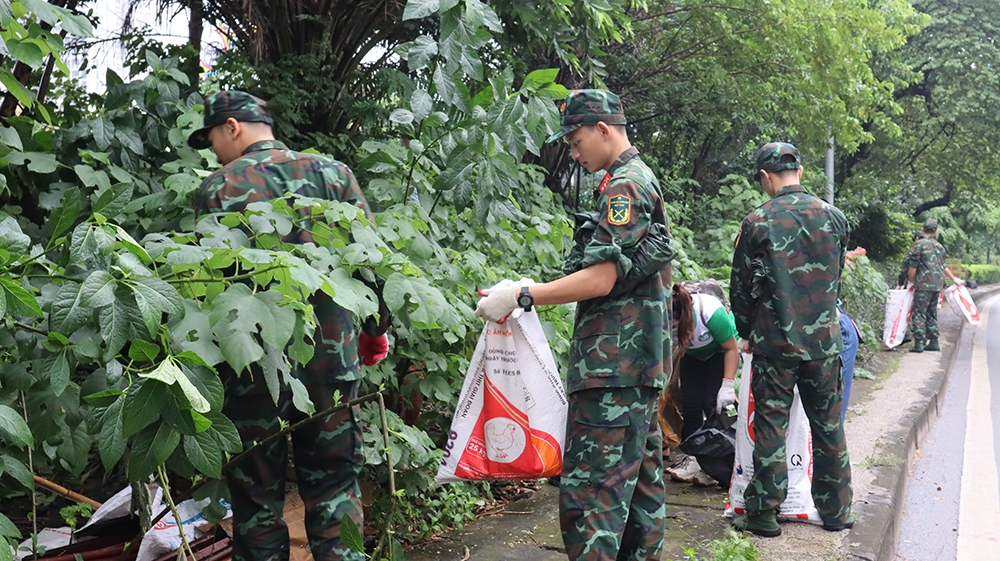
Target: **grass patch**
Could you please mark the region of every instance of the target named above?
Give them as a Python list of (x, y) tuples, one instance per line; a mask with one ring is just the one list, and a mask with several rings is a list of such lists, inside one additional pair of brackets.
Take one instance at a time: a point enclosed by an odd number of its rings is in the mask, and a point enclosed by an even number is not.
[[(692, 547), (685, 550), (683, 558), (676, 561), (760, 561), (761, 558), (753, 543), (746, 535), (730, 530), (727, 538), (708, 541), (700, 546), (711, 555), (707, 557), (699, 557), (696, 549)], [(675, 561), (671, 557), (668, 561)]]
[(877, 455), (871, 455), (867, 456), (860, 462), (856, 466), (867, 468), (880, 467), (887, 467), (895, 465), (899, 461), (894, 454), (879, 454)]

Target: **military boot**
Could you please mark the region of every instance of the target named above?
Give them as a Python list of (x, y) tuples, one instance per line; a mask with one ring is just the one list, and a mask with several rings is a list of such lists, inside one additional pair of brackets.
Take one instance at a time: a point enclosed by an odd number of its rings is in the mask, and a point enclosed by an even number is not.
[(932, 338), (927, 341), (927, 343), (924, 348), (924, 350), (929, 351), (940, 351), (939, 343), (937, 338)]
[(776, 514), (774, 510), (769, 510), (764, 512), (735, 517), (731, 525), (738, 531), (745, 532), (749, 532), (762, 537), (777, 537), (781, 535), (781, 530), (776, 518)]
[(924, 352), (924, 344), (923, 340), (918, 340), (914, 342), (914, 343), (909, 352), (914, 353), (920, 353)]

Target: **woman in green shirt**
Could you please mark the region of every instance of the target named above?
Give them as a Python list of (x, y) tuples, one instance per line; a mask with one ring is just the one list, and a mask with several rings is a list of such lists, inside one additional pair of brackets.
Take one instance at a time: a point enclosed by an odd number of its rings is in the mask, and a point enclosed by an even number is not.
[[(673, 324), (678, 334), (677, 352), (683, 353), (679, 363), (681, 413), (684, 420), (681, 438), (685, 439), (700, 428), (707, 417), (717, 413), (736, 401), (734, 382), (738, 361), (738, 354), (734, 316), (718, 297), (702, 293), (690, 294), (680, 284), (674, 284), (672, 295)], [(672, 479), (708, 486), (718, 485), (716, 481), (701, 469), (695, 457), (687, 456), (676, 465), (666, 470)]]

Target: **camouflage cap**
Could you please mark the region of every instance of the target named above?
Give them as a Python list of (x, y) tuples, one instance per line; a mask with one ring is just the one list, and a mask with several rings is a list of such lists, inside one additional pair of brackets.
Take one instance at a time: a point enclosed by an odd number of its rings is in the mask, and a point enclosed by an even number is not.
[(929, 218), (924, 222), (922, 230), (926, 232), (932, 232), (938, 230), (938, 224), (936, 220), (932, 218)]
[[(760, 181), (760, 170), (774, 172), (800, 168), (801, 164), (798, 150), (792, 144), (780, 142), (772, 142), (766, 144), (759, 149), (756, 156), (756, 165), (753, 177), (755, 181)], [(793, 158), (789, 161), (787, 157), (790, 156)], [(786, 161), (781, 161), (784, 157)]]
[(923, 237), (923, 231), (921, 230), (917, 230), (913, 232), (913, 237), (914, 241), (915, 241)]
[(584, 125), (595, 125), (600, 122), (612, 125), (625, 125), (627, 122), (618, 96), (610, 91), (591, 89), (569, 91), (560, 108), (560, 128), (547, 139), (546, 143), (555, 141)]
[(262, 122), (273, 126), (273, 121), (266, 107), (268, 103), (257, 97), (241, 91), (233, 90), (219, 92), (210, 96), (204, 103), (204, 112), (203, 127), (193, 132), (188, 139), (188, 145), (196, 149), (202, 149), (207, 148), (211, 145), (208, 138), (208, 134), (211, 129), (226, 122), (229, 117), (241, 122)]

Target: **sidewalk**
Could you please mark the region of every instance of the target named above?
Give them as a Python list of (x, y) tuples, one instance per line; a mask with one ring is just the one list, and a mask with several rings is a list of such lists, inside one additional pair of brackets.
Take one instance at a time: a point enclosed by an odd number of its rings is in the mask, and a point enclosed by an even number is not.
[[(893, 373), (874, 380), (855, 380), (845, 428), (851, 457), (856, 525), (850, 532), (831, 533), (811, 524), (782, 523), (783, 534), (777, 538), (752, 537), (764, 561), (824, 561), (848, 559), (854, 561), (892, 561), (907, 476), (916, 449), (938, 414), (939, 401), (943, 396), (957, 341), (966, 325), (946, 304), (939, 311), (942, 352), (908, 353), (909, 345), (879, 353), (878, 359), (890, 362), (885, 370)], [(558, 524), (557, 488), (544, 484), (531, 498), (508, 504), (503, 514), (480, 518), (446, 539), (406, 552), (407, 561), (555, 561), (565, 559)], [(694, 548), (705, 554), (699, 543), (728, 537), (730, 522), (721, 515), (728, 495), (723, 490), (667, 481), (667, 530), (662, 559), (684, 559), (685, 549)], [(1000, 284), (970, 290), (977, 302), (1000, 291)]]

